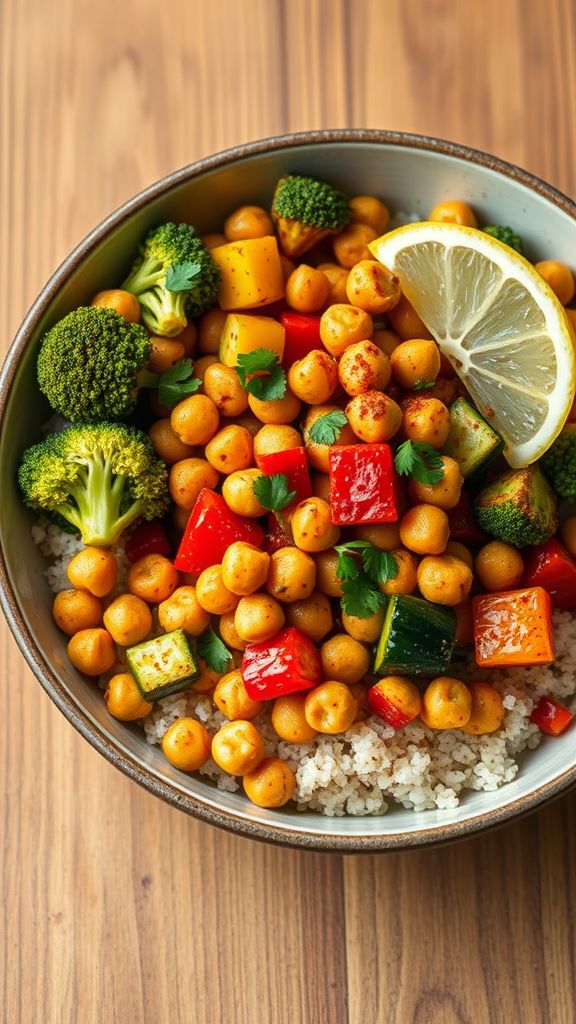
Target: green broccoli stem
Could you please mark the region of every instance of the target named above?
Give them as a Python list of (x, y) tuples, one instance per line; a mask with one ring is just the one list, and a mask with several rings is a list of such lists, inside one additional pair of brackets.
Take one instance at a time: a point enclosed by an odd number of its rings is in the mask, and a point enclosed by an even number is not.
[(137, 266), (132, 271), (122, 284), (122, 288), (137, 296), (146, 291), (157, 286), (163, 282), (166, 273), (164, 265), (158, 259), (146, 258)]
[(142, 506), (139, 500), (134, 501), (126, 510), (121, 513), (121, 508), (125, 494), (126, 480), (123, 476), (113, 476), (110, 462), (102, 458), (96, 458), (86, 463), (77, 480), (70, 489), (70, 494), (75, 503), (67, 502), (54, 509), (80, 531), (85, 544), (99, 546), (109, 546), (116, 543), (124, 529), (129, 525), (141, 514)]

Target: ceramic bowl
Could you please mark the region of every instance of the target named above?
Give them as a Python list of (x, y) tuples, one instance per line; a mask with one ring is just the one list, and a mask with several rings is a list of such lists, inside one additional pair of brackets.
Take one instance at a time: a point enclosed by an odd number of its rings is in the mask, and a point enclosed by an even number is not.
[(0, 377), (0, 472), (2, 481), (0, 582), (2, 606), (20, 649), (40, 683), (75, 728), (114, 765), (151, 792), (192, 815), (245, 836), (320, 850), (367, 851), (407, 848), (461, 837), (508, 820), (565, 790), (576, 781), (576, 748), (573, 734), (545, 742), (522, 760), (517, 779), (495, 792), (467, 793), (456, 810), (415, 812), (397, 807), (382, 817), (332, 818), (287, 809), (271, 812), (255, 807), (241, 794), (224, 793), (205, 780), (180, 774), (166, 762), (159, 747), (149, 747), (140, 728), (119, 723), (108, 715), (100, 691), (75, 671), (67, 659), (64, 638), (51, 621), (51, 594), (42, 573), (46, 563), (30, 538), (31, 517), (23, 510), (15, 485), (16, 466), (22, 449), (37, 440), (48, 411), (35, 383), (35, 362), (39, 339), (47, 328), (68, 311), (89, 301), (95, 292), (123, 279), (140, 239), (149, 227), (167, 219), (192, 221), (201, 231), (218, 230), (226, 214), (245, 201), (269, 204), (274, 184), (281, 173), (292, 170), (325, 178), (352, 194), (376, 194), (384, 197), (392, 210), (414, 211), (423, 217), (441, 199), (457, 197), (470, 202), (485, 222), (511, 224), (523, 235), (531, 258), (550, 256), (572, 263), (576, 249), (576, 205), (539, 179), (485, 154), (439, 140), (397, 133), (362, 131), (310, 132), (264, 140), (220, 153), (175, 172), (135, 197), (105, 219), (68, 257), (45, 286), (22, 323)]

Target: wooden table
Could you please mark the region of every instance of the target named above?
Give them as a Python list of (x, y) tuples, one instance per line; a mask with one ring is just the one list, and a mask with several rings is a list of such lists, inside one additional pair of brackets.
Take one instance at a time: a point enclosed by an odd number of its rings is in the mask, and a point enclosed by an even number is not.
[[(179, 1024), (489, 1024), (568, 1024), (575, 1021), (576, 800), (573, 796), (497, 833), (441, 850), (375, 857), (337, 857), (274, 849), (223, 834), (164, 806), (114, 770), (75, 733), (33, 680), (5, 626), (0, 647), (1, 702), (6, 713), (0, 751), (2, 818), (0, 945), (3, 949), (0, 1004), (5, 1024), (127, 1024), (131, 1021)], [(284, 131), (339, 126), (383, 127), (435, 134), (489, 150), (534, 171), (568, 192), (576, 192), (576, 8), (572, 0), (482, 0), (175, 0), (114, 3), (110, 0), (4, 0), (1, 36), (2, 114), (0, 153), (2, 349), (43, 282), (73, 245), (113, 207), (173, 168), (235, 143)]]

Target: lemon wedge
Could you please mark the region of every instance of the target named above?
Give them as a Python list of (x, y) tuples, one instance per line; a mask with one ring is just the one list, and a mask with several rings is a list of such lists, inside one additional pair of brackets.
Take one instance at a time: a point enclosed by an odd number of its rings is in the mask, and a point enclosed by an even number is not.
[(512, 249), (480, 230), (447, 223), (414, 222), (384, 235), (368, 245), (375, 258), (400, 277), (401, 288), (464, 383), (475, 405), (505, 440), (504, 454), (512, 467), (525, 467), (539, 458), (553, 442), (563, 426), (573, 402), (576, 385), (576, 366), (571, 329), (561, 303), (531, 264)]

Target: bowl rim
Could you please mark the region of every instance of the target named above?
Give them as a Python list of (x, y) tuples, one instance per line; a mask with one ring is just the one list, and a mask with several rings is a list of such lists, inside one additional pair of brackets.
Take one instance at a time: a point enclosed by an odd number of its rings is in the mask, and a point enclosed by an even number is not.
[[(199, 795), (184, 792), (167, 779), (156, 776), (126, 750), (103, 733), (98, 725), (70, 697), (47, 661), (29, 630), (11, 585), (3, 552), (0, 547), (0, 604), (16, 642), (29, 667), (51, 699), (77, 731), (114, 766), (149, 792), (188, 814), (239, 835), (290, 847), (341, 853), (391, 851), (447, 843), (495, 827), (531, 811), (576, 784), (576, 765), (522, 797), (463, 821), (437, 825), (415, 832), (349, 836), (333, 831), (312, 831), (305, 828), (306, 815), (302, 815), (302, 827), (293, 828), (288, 824), (271, 825), (214, 806)], [(329, 129), (277, 135), (232, 147), (200, 159), (165, 176), (122, 204), (91, 230), (63, 261), (42, 288), (27, 312), (7, 353), (0, 375), (0, 432), (3, 427), (8, 400), (20, 359), (40, 319), (62, 286), (84, 260), (111, 232), (148, 203), (184, 183), (210, 171), (258, 154), (323, 143), (370, 143), (390, 147), (423, 150), (459, 159), (495, 171), (541, 195), (576, 221), (576, 203), (539, 177), (488, 153), (442, 139), (418, 134), (374, 129)]]

